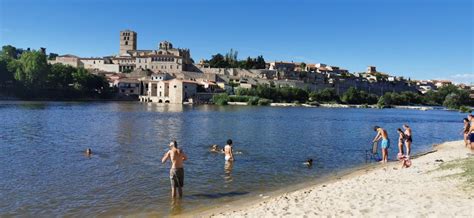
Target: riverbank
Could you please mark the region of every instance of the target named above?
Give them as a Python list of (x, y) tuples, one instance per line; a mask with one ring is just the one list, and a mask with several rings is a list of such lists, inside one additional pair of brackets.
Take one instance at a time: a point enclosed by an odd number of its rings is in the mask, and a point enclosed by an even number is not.
[(434, 152), (412, 159), (412, 167), (403, 169), (398, 162), (391, 162), (387, 164), (356, 171), (340, 178), (334, 178), (329, 181), (301, 189), (251, 201), (242, 201), (237, 204), (226, 205), (200, 213), (198, 217), (257, 217), (280, 216), (292, 217), (297, 216), (362, 216), (366, 217), (391, 216), (469, 216), (473, 214), (472, 202), (474, 197), (473, 183), (474, 179), (471, 174), (464, 172), (472, 172), (474, 167), (473, 160), (473, 152), (465, 147), (462, 141), (456, 141), (445, 143), (436, 147)]
[[(287, 103), (270, 103), (269, 106), (278, 107), (312, 107), (333, 108), (378, 108), (378, 106), (376, 105), (356, 104), (345, 104), (331, 103), (313, 104)], [(393, 105), (395, 106), (391, 106), (391, 108), (400, 109), (424, 110), (422, 111), (430, 110), (438, 110), (445, 109), (444, 107), (438, 106), (418, 106), (398, 105)], [(249, 102), (228, 102), (227, 105), (249, 106)]]

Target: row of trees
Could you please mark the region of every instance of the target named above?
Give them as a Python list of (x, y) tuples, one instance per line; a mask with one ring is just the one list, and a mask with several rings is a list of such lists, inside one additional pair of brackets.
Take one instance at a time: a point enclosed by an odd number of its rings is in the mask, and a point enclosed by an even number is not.
[(64, 97), (96, 97), (98, 96), (105, 97), (105, 95), (110, 94), (107, 80), (103, 77), (91, 74), (83, 68), (77, 68), (60, 64), (49, 65), (47, 61), (48, 56), (40, 51), (31, 50), (23, 51), (9, 45), (3, 46), (0, 52), (0, 85), (7, 94), (14, 95), (21, 97), (41, 97), (45, 98)]
[(342, 95), (338, 95), (333, 88), (328, 88), (317, 91), (310, 91), (307, 89), (296, 88), (287, 86), (279, 87), (264, 85), (260, 85), (251, 89), (236, 89), (236, 96), (254, 96), (263, 99), (268, 99), (274, 102), (301, 102), (334, 103), (357, 104), (368, 104), (372, 105), (376, 104), (380, 107), (389, 107), (393, 105), (423, 105), (444, 106), (453, 109), (458, 109), (463, 106), (474, 106), (474, 101), (470, 99), (468, 91), (459, 89), (453, 85), (443, 87), (436, 91), (431, 91), (423, 95), (414, 92), (406, 91), (398, 93), (394, 92), (387, 92), (382, 96), (378, 96), (352, 87), (347, 90)]
[(255, 58), (247, 57), (247, 59), (243, 60), (238, 60), (238, 52), (231, 49), (225, 56), (219, 53), (215, 55), (214, 54), (210, 60), (205, 60), (204, 62), (210, 64), (208, 65), (212, 68), (231, 68), (252, 69), (265, 69), (265, 61), (262, 55)]

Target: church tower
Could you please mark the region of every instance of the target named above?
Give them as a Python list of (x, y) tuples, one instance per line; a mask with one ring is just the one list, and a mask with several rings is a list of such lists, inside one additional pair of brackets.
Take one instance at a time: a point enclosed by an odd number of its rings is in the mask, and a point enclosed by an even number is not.
[(123, 30), (125, 31), (120, 31), (120, 48), (119, 55), (122, 55), (127, 53), (127, 51), (132, 50), (136, 50), (137, 48), (137, 33), (133, 31), (129, 30)]

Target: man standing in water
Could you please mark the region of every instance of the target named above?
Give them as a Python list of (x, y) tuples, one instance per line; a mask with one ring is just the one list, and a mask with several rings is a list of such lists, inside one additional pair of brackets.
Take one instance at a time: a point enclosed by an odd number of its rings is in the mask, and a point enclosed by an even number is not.
[(229, 139), (228, 138), (227, 143), (224, 148), (225, 159), (226, 163), (228, 161), (234, 161), (233, 151), (232, 144), (233, 143), (231, 139)]
[(388, 149), (390, 146), (390, 140), (389, 140), (387, 131), (382, 128), (378, 126), (375, 126), (373, 130), (377, 132), (377, 134), (373, 141), (374, 143), (382, 139), (381, 145), (382, 151), (382, 161), (379, 162), (383, 163), (386, 163), (388, 160)]
[(187, 160), (187, 156), (185, 154), (182, 150), (178, 148), (178, 143), (174, 140), (169, 144), (170, 150), (166, 152), (162, 159), (162, 163), (164, 163), (169, 159), (170, 159), (171, 165), (170, 172), (171, 190), (171, 194), (172, 198), (176, 198), (176, 189), (177, 189), (179, 193), (179, 197), (181, 198), (183, 194), (183, 190), (182, 190), (184, 183), (184, 161)]

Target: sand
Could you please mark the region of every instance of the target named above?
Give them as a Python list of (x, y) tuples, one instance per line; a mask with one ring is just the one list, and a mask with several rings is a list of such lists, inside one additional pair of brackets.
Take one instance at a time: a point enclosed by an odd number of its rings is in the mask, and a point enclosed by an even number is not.
[(368, 217), (474, 217), (474, 194), (472, 181), (468, 181), (469, 177), (457, 175), (466, 171), (459, 164), (449, 167), (442, 167), (452, 163), (456, 163), (460, 160), (469, 161), (474, 158), (472, 150), (464, 147), (463, 141), (446, 142), (436, 147), (437, 151), (412, 159), (412, 167), (402, 169), (398, 162), (393, 162), (365, 170), (352, 173), (340, 179), (336, 179), (294, 191), (273, 196), (237, 206), (224, 205), (218, 208), (192, 215), (199, 217), (318, 217), (322, 216), (343, 217), (351, 216)]

